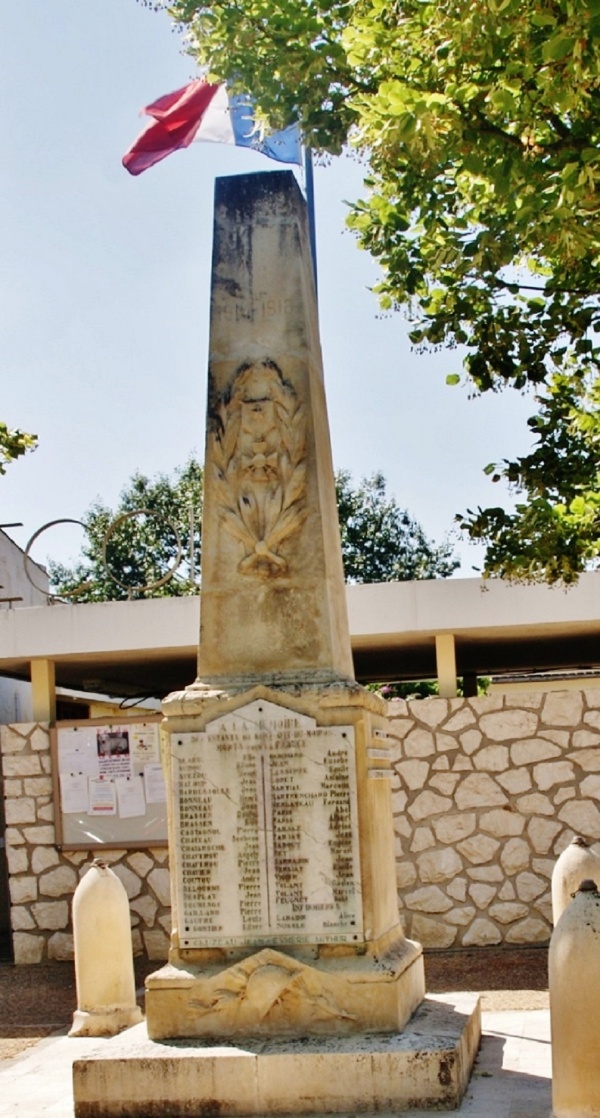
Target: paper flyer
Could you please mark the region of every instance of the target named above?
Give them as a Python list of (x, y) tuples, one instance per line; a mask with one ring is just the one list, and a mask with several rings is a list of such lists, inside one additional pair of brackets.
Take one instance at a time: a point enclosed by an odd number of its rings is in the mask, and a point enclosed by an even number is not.
[(132, 763), (130, 749), (129, 733), (127, 729), (121, 728), (114, 728), (110, 730), (98, 730), (97, 735), (97, 754), (100, 775), (109, 776), (113, 778), (117, 776), (132, 776)]
[(118, 777), (115, 781), (117, 794), (118, 812), (121, 818), (130, 818), (145, 815), (146, 805), (144, 791), (144, 783), (141, 774), (130, 778), (124, 777)]
[(160, 761), (159, 738), (159, 728), (157, 724), (149, 724), (138, 728), (134, 726), (129, 727), (131, 755), (133, 764), (142, 767), (150, 763), (156, 763)]
[(117, 811), (116, 788), (114, 783), (110, 780), (101, 778), (89, 780), (89, 797), (88, 814), (93, 816), (116, 815)]
[(166, 789), (161, 763), (145, 765), (144, 774), (144, 783), (147, 803), (161, 803), (166, 802)]
[(61, 805), (64, 814), (87, 813), (89, 800), (88, 783), (87, 775), (79, 773), (61, 773), (59, 777), (60, 781)]

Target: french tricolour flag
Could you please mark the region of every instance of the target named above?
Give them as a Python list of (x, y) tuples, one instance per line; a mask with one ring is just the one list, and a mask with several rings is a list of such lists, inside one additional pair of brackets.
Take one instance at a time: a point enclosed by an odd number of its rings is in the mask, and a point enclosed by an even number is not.
[(133, 175), (138, 175), (176, 150), (188, 147), (193, 141), (209, 141), (229, 144), (253, 149), (277, 161), (287, 163), (301, 163), (301, 144), (299, 131), (296, 125), (266, 136), (254, 120), (251, 99), (247, 96), (230, 96), (224, 85), (210, 84), (201, 79), (196, 79), (184, 87), (157, 100), (142, 111), (154, 119), (139, 136), (123, 158), (123, 166)]

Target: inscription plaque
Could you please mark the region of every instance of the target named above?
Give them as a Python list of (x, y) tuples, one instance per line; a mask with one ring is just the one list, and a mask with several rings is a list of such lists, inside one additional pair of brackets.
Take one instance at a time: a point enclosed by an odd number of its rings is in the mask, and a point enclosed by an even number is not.
[(363, 939), (353, 726), (319, 727), (315, 720), (266, 701), (258, 700), (210, 722), (205, 731), (172, 734), (175, 831), (178, 853), (176, 879), (181, 947), (353, 942)]

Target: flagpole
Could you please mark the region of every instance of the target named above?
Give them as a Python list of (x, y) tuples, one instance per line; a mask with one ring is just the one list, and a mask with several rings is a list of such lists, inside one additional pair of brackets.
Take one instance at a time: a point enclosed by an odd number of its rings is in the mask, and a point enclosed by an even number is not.
[(316, 237), (315, 203), (314, 190), (314, 180), (312, 150), (310, 147), (304, 147), (304, 162), (307, 206), (309, 233), (309, 238), (311, 250), (315, 288), (315, 292), (318, 297)]

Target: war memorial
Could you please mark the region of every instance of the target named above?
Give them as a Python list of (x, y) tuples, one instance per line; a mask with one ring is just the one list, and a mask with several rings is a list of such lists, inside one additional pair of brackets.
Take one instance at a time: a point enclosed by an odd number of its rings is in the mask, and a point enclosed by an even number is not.
[(425, 999), (422, 947), (404, 936), (398, 912), (390, 788), (389, 733), (384, 700), (354, 682), (305, 202), (290, 171), (233, 177), (216, 181), (198, 680), (164, 701), (173, 923), (169, 961), (146, 980), (146, 1021), (104, 1043), (103, 1049), (74, 1065), (75, 1111), (79, 1118), (98, 1116), (316, 1113), (456, 1107), (463, 1094), (480, 1037), (477, 997), (463, 995), (460, 1006)]

